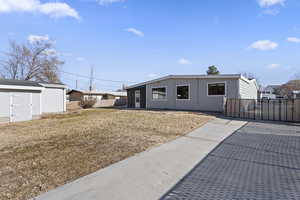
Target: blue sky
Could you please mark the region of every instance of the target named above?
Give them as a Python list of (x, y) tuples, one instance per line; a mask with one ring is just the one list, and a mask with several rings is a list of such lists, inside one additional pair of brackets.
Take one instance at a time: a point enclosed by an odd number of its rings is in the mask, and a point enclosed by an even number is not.
[[(75, 0), (0, 0), (0, 51), (7, 51), (9, 39), (25, 43), (29, 36), (34, 39), (54, 39), (59, 57), (67, 63), (62, 67), (63, 71), (89, 76), (90, 66), (94, 66), (95, 78), (123, 81), (128, 81), (127, 84), (151, 79), (170, 74), (203, 74), (209, 65), (216, 65), (222, 73), (238, 73), (249, 72), (255, 74), (263, 84), (277, 84), (285, 82), (300, 72), (300, 20), (300, 0), (295, 0)], [(71, 87), (75, 87), (76, 78), (81, 89), (87, 89), (89, 79), (61, 73), (62, 80)], [(122, 83), (96, 80), (95, 85), (97, 90), (113, 90), (119, 88)]]

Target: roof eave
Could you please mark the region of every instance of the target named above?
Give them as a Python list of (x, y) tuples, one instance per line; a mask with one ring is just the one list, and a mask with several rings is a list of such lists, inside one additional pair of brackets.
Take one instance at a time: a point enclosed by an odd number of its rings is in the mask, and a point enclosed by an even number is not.
[(62, 84), (58, 84), (44, 83), (39, 83), (40, 85), (46, 88), (54, 88), (67, 89), (68, 87), (66, 85)]
[(12, 85), (0, 85), (0, 89), (7, 90), (22, 90), (37, 91), (41, 91), (45, 89), (44, 87), (27, 86), (22, 86)]
[[(166, 76), (156, 79), (144, 82), (130, 86), (129, 86), (125, 88), (126, 90), (138, 87), (149, 84), (165, 80), (170, 79), (177, 79), (175, 78), (181, 79), (179, 78), (186, 79), (198, 78), (203, 79), (218, 79), (216, 78), (225, 79), (239, 79), (243, 78), (246, 79), (246, 78), (239, 74), (234, 74), (230, 75), (170, 75)], [(247, 80), (249, 81), (248, 78)]]

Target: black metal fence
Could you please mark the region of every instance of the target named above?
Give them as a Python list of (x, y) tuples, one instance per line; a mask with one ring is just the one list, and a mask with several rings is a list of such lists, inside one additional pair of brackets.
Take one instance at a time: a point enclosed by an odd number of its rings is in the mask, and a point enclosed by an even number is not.
[(285, 121), (290, 122), (300, 122), (300, 99), (276, 99), (268, 100), (246, 99), (226, 99), (225, 110), (225, 115), (230, 117), (259, 120)]

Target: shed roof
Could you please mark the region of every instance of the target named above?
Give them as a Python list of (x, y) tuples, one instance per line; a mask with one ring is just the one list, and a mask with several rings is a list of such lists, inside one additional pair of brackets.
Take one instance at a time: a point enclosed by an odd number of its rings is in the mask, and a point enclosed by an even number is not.
[(45, 88), (66, 88), (66, 86), (62, 84), (56, 84), (44, 83), (40, 83), (35, 81), (19, 80), (0, 79), (0, 89), (5, 89), (24, 90), (42, 90)]
[(16, 86), (21, 86), (36, 87), (42, 87), (38, 82), (32, 81), (16, 80), (0, 79), (0, 85)]

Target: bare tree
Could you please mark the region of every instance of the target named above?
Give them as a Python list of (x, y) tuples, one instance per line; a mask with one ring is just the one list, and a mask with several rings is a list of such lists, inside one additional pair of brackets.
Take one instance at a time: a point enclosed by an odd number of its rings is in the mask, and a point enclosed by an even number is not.
[(2, 70), (1, 69), (2, 74), (5, 78), (17, 80), (34, 80), (53, 83), (56, 82), (60, 82), (59, 75), (59, 68), (64, 62), (60, 61), (57, 56), (54, 49), (52, 42), (46, 41), (38, 41), (31, 43), (21, 44), (11, 41), (10, 46), (9, 52), (5, 53), (5, 59), (0, 62)]

